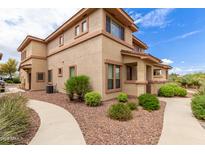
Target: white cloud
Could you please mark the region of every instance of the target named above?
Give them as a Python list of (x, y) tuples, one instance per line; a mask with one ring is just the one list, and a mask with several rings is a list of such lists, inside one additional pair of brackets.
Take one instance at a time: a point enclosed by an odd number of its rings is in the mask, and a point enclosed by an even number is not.
[(144, 27), (160, 27), (162, 28), (167, 26), (171, 21), (167, 19), (168, 15), (175, 9), (165, 8), (167, 9), (156, 9), (150, 12), (143, 16), (140, 14), (136, 13), (136, 16), (132, 15), (134, 18), (136, 24), (140, 24)]
[(173, 63), (173, 61), (169, 59), (165, 59), (167, 58), (163, 59), (162, 58), (163, 64), (165, 64), (169, 65)]
[(186, 63), (184, 62), (186, 61), (181, 61), (182, 64)]
[(42, 38), (44, 38), (54, 31), (55, 29), (68, 19), (75, 13), (80, 9), (72, 9), (68, 8), (70, 9), (0, 9), (0, 50), (3, 54), (3, 61), (7, 60), (10, 56), (11, 57), (19, 58), (19, 54), (16, 50), (17, 48), (26, 36), (27, 35), (33, 35)]
[(195, 35), (201, 32), (202, 31), (196, 30), (194, 31), (188, 32), (174, 37), (166, 40), (160, 41), (156, 43), (152, 44), (152, 46), (155, 46), (163, 43), (167, 43), (179, 40), (184, 39), (193, 35)]
[(192, 73), (201, 72), (205, 72), (205, 65), (201, 65), (203, 66), (195, 66), (187, 67), (189, 66), (185, 67), (174, 67), (168, 72), (172, 73), (176, 73), (182, 75)]

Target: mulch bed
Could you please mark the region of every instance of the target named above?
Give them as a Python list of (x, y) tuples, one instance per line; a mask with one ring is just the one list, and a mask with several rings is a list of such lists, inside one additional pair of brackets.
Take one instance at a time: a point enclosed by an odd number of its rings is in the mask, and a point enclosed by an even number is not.
[(30, 121), (31, 119), (31, 124), (28, 131), (24, 137), (23, 136), (21, 143), (19, 143), (25, 145), (29, 144), (29, 143), (35, 135), (38, 130), (38, 129), (40, 125), (40, 119), (37, 113), (32, 109), (30, 109), (31, 116)]
[(111, 101), (103, 102), (103, 105), (98, 107), (87, 107), (84, 103), (76, 102), (70, 102), (68, 99), (66, 94), (58, 93), (51, 94), (47, 94), (41, 90), (36, 92), (27, 92), (23, 94), (30, 98), (44, 101), (58, 105), (64, 108), (70, 112), (74, 116), (78, 123), (83, 133), (85, 140), (87, 144), (96, 144), (94, 145), (104, 144), (108, 145), (113, 144), (121, 145), (132, 144), (157, 144), (161, 134), (163, 123), (163, 118), (164, 110), (166, 103), (160, 101), (161, 107), (158, 111), (149, 112), (140, 108), (133, 112), (133, 119), (128, 121), (123, 121), (123, 122), (110, 119), (106, 115), (107, 110), (111, 104), (116, 103), (116, 101)]

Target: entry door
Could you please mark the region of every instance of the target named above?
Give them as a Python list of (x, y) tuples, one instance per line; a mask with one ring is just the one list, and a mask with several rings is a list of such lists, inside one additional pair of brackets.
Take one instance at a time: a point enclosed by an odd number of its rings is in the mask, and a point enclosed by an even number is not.
[(147, 93), (151, 93), (151, 83), (150, 83), (152, 79), (152, 70), (151, 66), (147, 65), (146, 68), (146, 79), (148, 82), (148, 83), (146, 87), (146, 91)]
[(29, 87), (29, 91), (31, 88), (31, 73), (29, 73), (28, 77), (29, 75), (28, 79)]

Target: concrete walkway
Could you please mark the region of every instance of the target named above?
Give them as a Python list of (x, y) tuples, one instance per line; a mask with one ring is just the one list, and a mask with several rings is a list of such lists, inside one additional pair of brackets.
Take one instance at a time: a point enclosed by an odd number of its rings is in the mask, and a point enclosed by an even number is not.
[(45, 102), (34, 100), (30, 100), (28, 104), (29, 107), (33, 109), (38, 113), (41, 120), (41, 124), (38, 131), (35, 136), (30, 143), (32, 145), (54, 145), (52, 144), (59, 145), (69, 145), (73, 144), (82, 145), (86, 144), (84, 138), (80, 129), (79, 126), (74, 118), (69, 112), (62, 108), (58, 106)]
[(193, 117), (191, 109), (191, 103), (190, 105), (191, 99), (189, 98), (160, 98), (161, 101), (163, 101), (167, 102), (166, 109), (165, 107), (164, 121), (162, 133), (158, 144), (172, 144), (176, 145), (181, 144), (186, 144), (190, 145), (195, 144), (205, 144), (205, 131), (199, 123), (195, 117)]

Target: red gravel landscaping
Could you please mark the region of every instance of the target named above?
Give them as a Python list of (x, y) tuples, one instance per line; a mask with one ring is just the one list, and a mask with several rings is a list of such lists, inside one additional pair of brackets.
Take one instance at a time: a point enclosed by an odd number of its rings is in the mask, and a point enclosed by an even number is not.
[(111, 104), (116, 103), (116, 101), (111, 101), (103, 102), (103, 105), (98, 107), (87, 107), (84, 103), (76, 102), (70, 102), (68, 99), (66, 94), (58, 93), (51, 94), (47, 94), (41, 90), (37, 92), (27, 92), (23, 94), (30, 98), (43, 101), (44, 101), (58, 105), (64, 108), (70, 112), (74, 116), (78, 123), (83, 133), (85, 140), (87, 144), (121, 144), (119, 145), (128, 144), (157, 144), (162, 130), (164, 109), (166, 104), (164, 102), (160, 102), (161, 108), (157, 111), (150, 112), (146, 111), (141, 108), (133, 112), (133, 119), (128, 121), (119, 121), (113, 120), (106, 116), (107, 110)]

